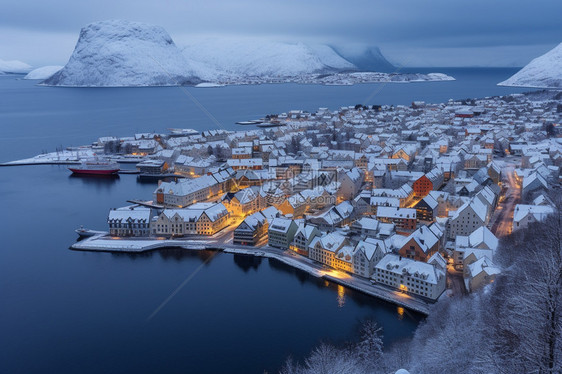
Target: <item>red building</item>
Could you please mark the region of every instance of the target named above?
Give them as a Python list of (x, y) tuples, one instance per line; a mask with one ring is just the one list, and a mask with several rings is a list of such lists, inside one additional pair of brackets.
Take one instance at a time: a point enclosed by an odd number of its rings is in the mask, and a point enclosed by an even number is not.
[(429, 192), (433, 190), (433, 184), (431, 180), (425, 175), (423, 175), (423, 176), (416, 180), (413, 184), (414, 195), (417, 197), (422, 197), (428, 196)]
[(398, 253), (403, 257), (425, 262), (435, 253), (440, 250), (441, 239), (443, 234), (435, 224), (430, 225), (432, 226), (422, 226), (408, 236)]

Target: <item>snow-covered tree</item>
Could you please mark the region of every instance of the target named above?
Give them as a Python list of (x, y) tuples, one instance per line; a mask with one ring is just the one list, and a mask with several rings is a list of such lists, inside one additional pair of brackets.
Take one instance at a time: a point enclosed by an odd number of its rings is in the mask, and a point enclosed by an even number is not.
[(354, 350), (359, 356), (360, 359), (369, 364), (375, 364), (380, 359), (383, 350), (382, 329), (374, 320), (367, 320), (362, 325), (360, 333), (360, 341), (355, 345)]

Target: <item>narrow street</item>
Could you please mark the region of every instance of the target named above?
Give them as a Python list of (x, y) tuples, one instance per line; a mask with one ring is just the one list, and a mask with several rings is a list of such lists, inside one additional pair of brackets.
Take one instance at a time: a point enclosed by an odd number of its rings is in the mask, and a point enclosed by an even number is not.
[(452, 291), (453, 296), (459, 296), (466, 295), (469, 293), (466, 289), (464, 281), (463, 272), (455, 269), (453, 265), (447, 265), (447, 282), (448, 280), (447, 288)]
[(515, 205), (520, 203), (521, 199), (521, 187), (518, 181), (516, 180), (514, 171), (515, 167), (515, 163), (506, 163), (506, 166), (503, 170), (503, 178), (502, 182), (507, 189), (504, 195), (500, 195), (500, 200), (489, 225), (491, 231), (499, 238), (509, 235), (512, 229), (513, 217)]

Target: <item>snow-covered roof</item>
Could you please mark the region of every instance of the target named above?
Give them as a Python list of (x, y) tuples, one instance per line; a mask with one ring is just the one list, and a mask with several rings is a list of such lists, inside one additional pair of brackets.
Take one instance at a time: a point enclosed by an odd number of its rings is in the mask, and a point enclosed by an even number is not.
[(393, 218), (402, 219), (416, 219), (416, 210), (411, 208), (401, 208), (391, 207), (379, 206), (377, 209), (377, 217)]
[(143, 222), (149, 222), (152, 212), (151, 208), (140, 206), (129, 206), (110, 210), (108, 217), (108, 221), (115, 221), (124, 222), (128, 221)]
[(529, 214), (534, 216), (535, 220), (539, 221), (543, 221), (548, 215), (554, 213), (554, 209), (550, 206), (546, 205), (533, 205), (517, 204), (515, 207), (513, 221), (515, 222), (519, 222)]
[(489, 276), (498, 274), (502, 271), (497, 267), (495, 266), (489, 258), (484, 256), (468, 266), (471, 277), (474, 277), (484, 271)]
[(406, 275), (415, 279), (419, 279), (432, 284), (437, 284), (441, 277), (445, 276), (444, 272), (433, 265), (423, 262), (401, 257), (395, 254), (387, 254), (377, 263), (376, 268), (382, 270), (386, 270), (398, 275)]
[(494, 251), (497, 249), (499, 241), (495, 235), (485, 226), (481, 226), (473, 232), (468, 236), (469, 240), (470, 247), (482, 247), (482, 245), (491, 250)]
[(294, 222), (290, 219), (279, 217), (273, 219), (269, 226), (269, 231), (274, 231), (283, 233), (287, 233), (293, 223)]

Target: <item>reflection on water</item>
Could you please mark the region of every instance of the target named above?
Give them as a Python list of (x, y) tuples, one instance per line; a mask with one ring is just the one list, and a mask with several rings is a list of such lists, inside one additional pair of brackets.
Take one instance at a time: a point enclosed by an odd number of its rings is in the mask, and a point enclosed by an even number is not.
[(100, 186), (107, 186), (115, 184), (120, 178), (118, 174), (106, 175), (98, 175), (76, 174), (72, 173), (68, 177), (70, 181), (78, 180), (82, 181), (85, 185)]
[(337, 288), (337, 298), (338, 306), (339, 308), (343, 308), (345, 304), (345, 289), (342, 285), (338, 285)]
[(197, 258), (206, 265), (210, 265), (211, 260), (220, 252), (204, 250), (188, 250), (180, 248), (162, 248), (153, 250), (135, 253), (121, 252), (111, 252), (111, 256), (117, 258), (127, 258), (132, 261), (146, 259), (158, 255), (163, 259), (179, 262), (186, 260)]
[(401, 321), (404, 317), (404, 315), (405, 311), (403, 307), (397, 307), (398, 317)]
[(188, 250), (180, 248), (164, 248), (157, 251), (160, 256), (165, 260), (172, 260), (181, 261), (185, 259), (189, 259), (197, 257), (203, 262), (209, 264), (213, 258), (217, 253), (216, 251), (200, 250)]
[(240, 254), (234, 254), (233, 257), (234, 263), (245, 272), (248, 272), (251, 268), (257, 271), (262, 261), (262, 258), (257, 256)]

